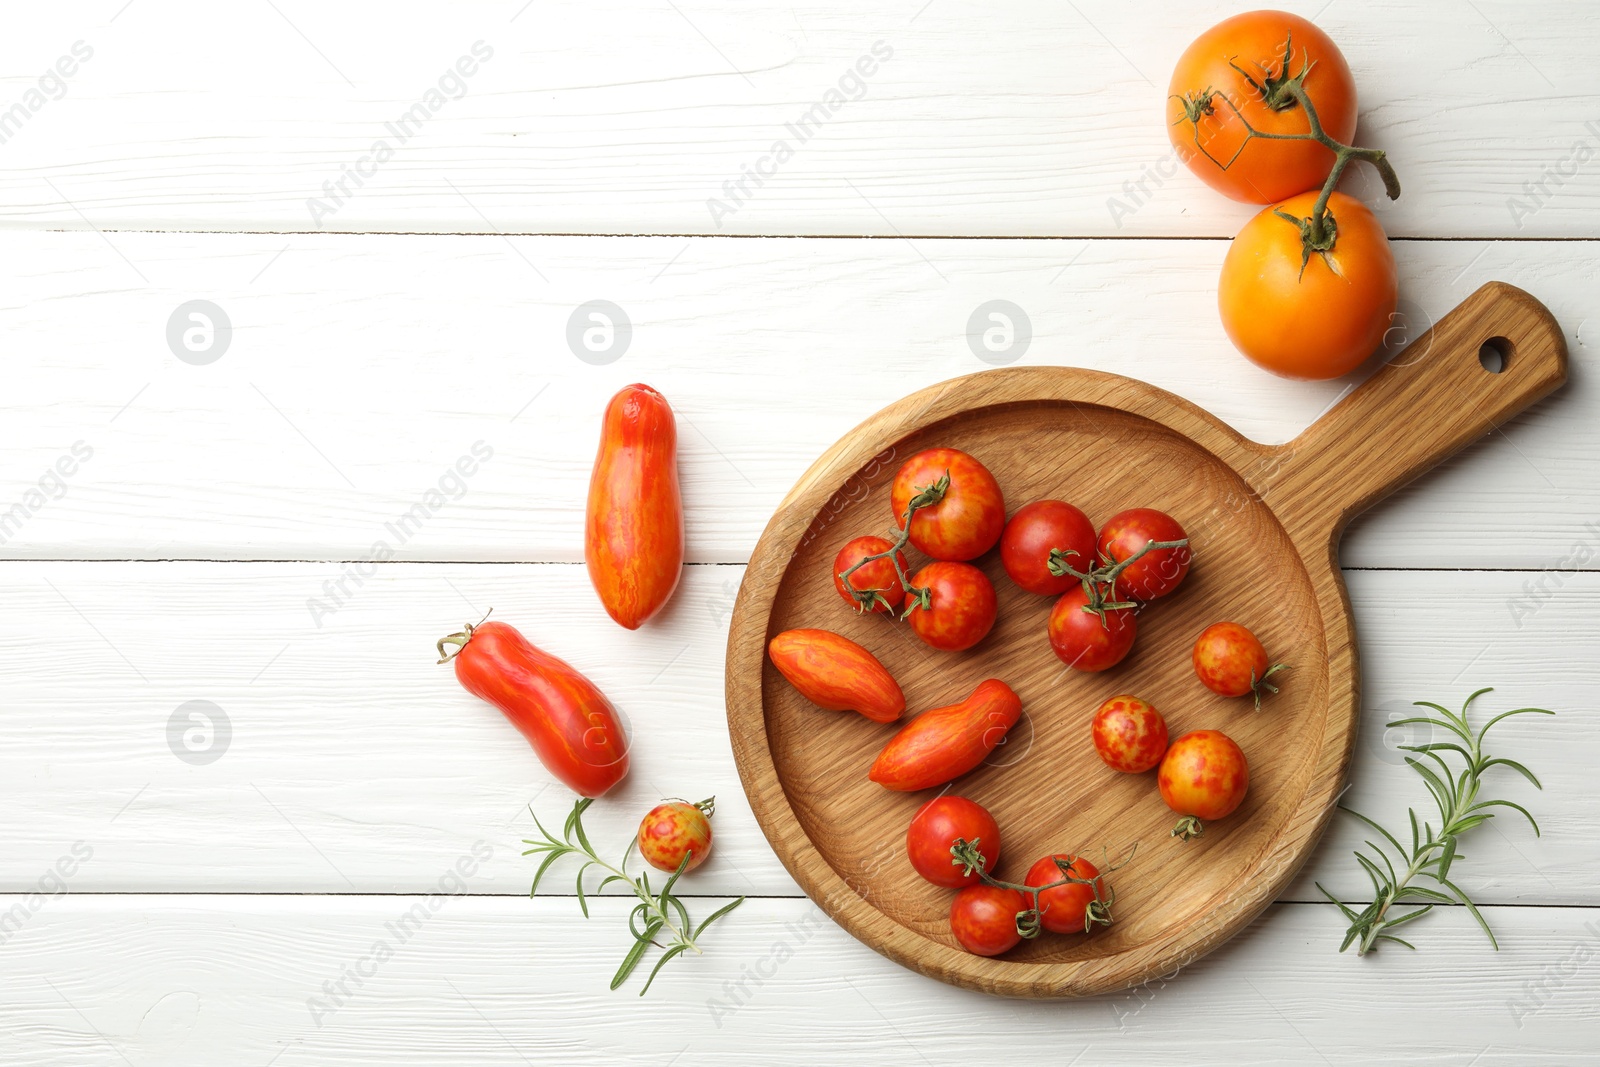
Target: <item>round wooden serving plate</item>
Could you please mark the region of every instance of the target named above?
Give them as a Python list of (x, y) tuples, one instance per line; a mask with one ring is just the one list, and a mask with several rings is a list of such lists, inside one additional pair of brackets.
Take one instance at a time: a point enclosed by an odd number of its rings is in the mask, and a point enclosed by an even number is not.
[[(1189, 963), (1245, 927), (1295, 875), (1320, 837), (1342, 785), (1357, 726), (1359, 681), (1351, 615), (1336, 558), (1340, 533), (1352, 516), (1561, 385), (1566, 376), (1565, 338), (1545, 308), (1524, 292), (1496, 282), (1482, 288), (1293, 441), (1274, 448), (1248, 441), (1195, 405), (1141, 382), (1095, 371), (1048, 367), (991, 370), (922, 390), (877, 413), (824, 453), (782, 502), (754, 550), (731, 623), (726, 686), (730, 732), (742, 782), (769, 842), (807, 894), (852, 935), (898, 963), (944, 981), (1000, 995), (1041, 998), (1083, 996), (1126, 988)], [(1142, 610), (1135, 649), (1121, 665), (1098, 675), (1069, 670), (1052, 654), (1045, 633), (1051, 600), (1022, 592), (1006, 578), (994, 551), (978, 561), (1000, 594), (999, 622), (984, 642), (961, 654), (929, 650), (902, 623), (855, 615), (831, 586), (831, 561), (844, 540), (893, 529), (888, 486), (903, 460), (933, 445), (967, 450), (994, 471), (1010, 509), (1049, 496), (1075, 502), (1098, 524), (1125, 507), (1150, 506), (1172, 513), (1189, 532), (1196, 562), (1182, 588)], [(809, 706), (765, 659), (770, 636), (795, 627), (832, 628), (871, 649), (902, 684), (911, 712), (957, 702), (988, 676), (1004, 680), (1021, 696), (1025, 715), (988, 762), (951, 787), (990, 809), (1001, 826), (1000, 876), (1018, 882), (1034, 859), (1059, 850), (1116, 858), (1137, 842), (1134, 861), (1113, 875), (1116, 925), (1089, 936), (1043, 935), (995, 959), (961, 951), (948, 931), (951, 892), (923, 882), (906, 860), (904, 836), (914, 811), (937, 791), (897, 794), (868, 781), (867, 768), (897, 727)], [(1251, 764), (1250, 792), (1239, 810), (1187, 844), (1168, 835), (1176, 817), (1159, 798), (1153, 774), (1117, 774), (1098, 761), (1088, 725), (1101, 700), (1123, 691), (1143, 696), (1164, 713), (1173, 734), (1219, 728), (1239, 742)], [(1216, 697), (1194, 677), (1189, 652), (1201, 628), (1220, 619), (1242, 622), (1292, 669), (1258, 715), (1248, 700)], [(1479, 347), (1492, 342), (1505, 356), (1502, 373), (1484, 369)]]

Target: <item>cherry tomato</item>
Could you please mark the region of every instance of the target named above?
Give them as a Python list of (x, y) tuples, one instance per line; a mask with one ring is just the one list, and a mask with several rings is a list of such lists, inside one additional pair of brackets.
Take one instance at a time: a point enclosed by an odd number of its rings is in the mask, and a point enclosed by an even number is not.
[[(1088, 924), (1090, 905), (1097, 900), (1096, 885), (1090, 884), (1070, 883), (1039, 892), (1037, 898), (1041, 928), (1055, 933), (1068, 934), (1084, 932)], [(1066, 876), (1091, 880), (1100, 877), (1099, 869), (1086, 859), (1066, 854), (1058, 854), (1040, 859), (1028, 871), (1024, 884), (1033, 887), (1045, 886), (1060, 881)], [(1065, 874), (1057, 860), (1069, 868)]]
[(898, 470), (890, 491), (897, 529), (903, 529), (906, 510), (917, 494), (938, 483), (948, 474), (949, 484), (938, 502), (918, 509), (911, 519), (910, 544), (935, 560), (962, 561), (974, 559), (995, 545), (1005, 526), (1005, 507), (1000, 487), (988, 469), (971, 455), (951, 448), (934, 448), (914, 455)]
[(1048, 631), (1052, 649), (1063, 662), (1076, 669), (1087, 672), (1103, 671), (1121, 662), (1132, 648), (1137, 628), (1134, 609), (1107, 608), (1103, 624), (1098, 614), (1087, 610), (1088, 596), (1081, 583), (1057, 600), (1049, 616)]
[[(859, 612), (895, 613), (903, 603), (905, 591), (891, 559), (886, 557), (868, 562), (850, 575), (848, 587), (840, 575), (865, 557), (888, 551), (893, 543), (881, 537), (869, 535), (853, 539), (844, 545), (835, 558), (833, 572), (835, 588), (843, 599)], [(851, 588), (860, 592), (874, 592), (869, 610), (866, 603), (851, 592)], [(908, 567), (903, 552), (896, 556), (902, 568)]]
[(977, 767), (1000, 742), (1021, 715), (1021, 701), (1015, 692), (996, 678), (982, 681), (969, 697), (959, 703), (926, 711), (911, 719), (883, 748), (869, 771), (869, 778), (891, 790), (910, 791), (941, 785)]
[(1202, 832), (1201, 821), (1223, 818), (1237, 809), (1245, 797), (1249, 782), (1248, 767), (1243, 753), (1234, 741), (1219, 731), (1201, 730), (1184, 735), (1171, 743), (1158, 772), (1158, 786), (1163, 799), (1171, 809), (1183, 816), (1172, 834), (1186, 840)]
[(1093, 719), (1091, 732), (1094, 746), (1101, 759), (1112, 769), (1127, 773), (1142, 773), (1158, 765), (1165, 754), (1168, 744), (1168, 729), (1162, 715), (1146, 701), (1130, 695), (1119, 695), (1102, 702)]
[[(1098, 550), (1103, 563), (1113, 563), (1130, 559), (1149, 542), (1168, 542), (1186, 540), (1187, 536), (1181, 525), (1166, 513), (1151, 508), (1134, 508), (1119, 513), (1106, 522), (1099, 535)], [(1192, 557), (1191, 547), (1186, 546), (1151, 550), (1121, 571), (1115, 582), (1116, 594), (1124, 599), (1151, 600), (1171, 593), (1182, 582), (1188, 571)]]
[(931, 595), (929, 607), (913, 606), (907, 618), (912, 631), (929, 646), (946, 651), (961, 651), (974, 646), (991, 631), (997, 616), (997, 598), (992, 583), (982, 571), (967, 563), (941, 561), (928, 564), (911, 577), (912, 587), (928, 589)]
[(634, 630), (664, 606), (679, 582), (684, 558), (684, 527), (676, 460), (677, 437), (673, 412), (663, 396), (648, 386), (637, 384), (624, 388), (611, 399), (604, 414), (599, 449), (591, 477), (586, 511), (585, 558), (591, 580), (609, 616), (626, 628)]
[(1390, 246), (1378, 219), (1361, 201), (1335, 191), (1327, 204), (1338, 234), (1330, 250), (1304, 258), (1300, 227), (1276, 214), (1279, 210), (1297, 219), (1310, 218), (1317, 192), (1306, 192), (1263, 211), (1246, 224), (1230, 245), (1219, 278), (1218, 298), (1223, 326), (1236, 348), (1257, 365), (1283, 377), (1319, 380), (1336, 378), (1355, 370), (1381, 346), (1385, 332), (1390, 328), (1398, 297), (1397, 271)]
[(1250, 630), (1235, 622), (1220, 622), (1207, 627), (1198, 638), (1192, 653), (1192, 661), (1198, 677), (1207, 688), (1221, 695), (1235, 697), (1253, 693), (1259, 711), (1262, 691), (1277, 693), (1277, 687), (1266, 680), (1270, 675), (1285, 668), (1283, 664), (1272, 665), (1262, 644)]
[(777, 669), (806, 699), (826, 710), (843, 711), (853, 710), (874, 721), (891, 722), (899, 718), (906, 705), (901, 688), (881, 662), (862, 646), (838, 634), (819, 629), (795, 629), (778, 634), (768, 643), (769, 656)]
[[(628, 742), (612, 704), (594, 684), (567, 663), (533, 646), (516, 629), (500, 621), (465, 626), (465, 630), (437, 642), (442, 662), (453, 657), (455, 674), (465, 690), (496, 706), (530, 742), (543, 766), (575, 792), (591, 799), (603, 795), (626, 775), (629, 765)], [(459, 646), (453, 656), (445, 652), (446, 643)]]
[(1307, 134), (1311, 128), (1304, 110), (1285, 90), (1285, 82), (1306, 70), (1303, 85), (1328, 136), (1350, 144), (1358, 121), (1355, 81), (1340, 51), (1328, 36), (1306, 19), (1282, 11), (1251, 11), (1225, 20), (1198, 37), (1180, 57), (1170, 82), (1167, 115), (1169, 139), (1188, 168), (1214, 189), (1235, 200), (1263, 204), (1322, 187), (1335, 161), (1333, 152), (1314, 141), (1249, 137), (1246, 125), (1270, 134)]
[(1016, 927), (1017, 915), (1029, 908), (1024, 894), (1016, 890), (979, 884), (962, 889), (953, 900), (950, 915), (951, 932), (964, 949), (979, 956), (996, 956), (1020, 943), (1021, 936)]
[(927, 881), (946, 888), (962, 888), (979, 883), (980, 877), (976, 871), (963, 876), (961, 866), (953, 860), (950, 848), (958, 838), (976, 844), (985, 861), (984, 870), (993, 871), (1000, 855), (1000, 833), (996, 821), (986, 809), (964, 797), (945, 795), (929, 801), (914, 816), (907, 833), (907, 854), (914, 869)]
[(1001, 560), (1006, 572), (1017, 585), (1028, 592), (1046, 596), (1060, 596), (1080, 580), (1068, 574), (1058, 576), (1049, 570), (1051, 551), (1059, 551), (1070, 566), (1081, 572), (1087, 572), (1094, 564), (1097, 543), (1095, 529), (1086, 515), (1074, 505), (1056, 500), (1042, 500), (1030, 503), (1019, 509), (1006, 525), (1000, 541)]
[(689, 857), (685, 872), (694, 870), (702, 864), (709, 855), (712, 842), (712, 833), (709, 819), (714, 799), (709, 799), (697, 805), (681, 801), (666, 801), (651, 809), (641, 822), (637, 837), (639, 853), (651, 866), (666, 872), (676, 872), (685, 857)]

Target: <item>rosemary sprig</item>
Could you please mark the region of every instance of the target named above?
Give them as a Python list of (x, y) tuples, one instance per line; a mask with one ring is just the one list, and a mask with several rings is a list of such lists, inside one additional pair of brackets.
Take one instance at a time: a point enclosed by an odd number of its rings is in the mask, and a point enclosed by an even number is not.
[[(1344, 809), (1380, 834), (1383, 841), (1365, 840), (1372, 856), (1357, 850), (1354, 855), (1373, 885), (1375, 899), (1359, 914), (1317, 883), (1318, 889), (1341, 910), (1350, 923), (1339, 951), (1343, 952), (1355, 943), (1358, 955), (1364, 955), (1382, 941), (1393, 941), (1414, 949), (1411, 943), (1387, 931), (1420, 918), (1438, 904), (1461, 904), (1473, 916), (1497, 951), (1499, 945), (1477, 906), (1448, 875), (1459, 855), (1456, 842), (1462, 834), (1494, 817), (1493, 807), (1510, 808), (1526, 816), (1537, 837), (1540, 828), (1524, 807), (1506, 799), (1477, 800), (1484, 773), (1497, 764), (1515, 770), (1540, 790), (1542, 786), (1531, 770), (1511, 759), (1484, 755), (1483, 742), (1491, 727), (1502, 720), (1522, 713), (1555, 714), (1543, 708), (1520, 708), (1500, 713), (1475, 732), (1467, 719), (1472, 702), (1493, 688), (1484, 688), (1468, 697), (1459, 714), (1427, 701), (1414, 702), (1439, 714), (1410, 717), (1387, 725), (1429, 724), (1460, 739), (1399, 747), (1430, 760), (1407, 756), (1404, 761), (1422, 777), (1439, 810), (1440, 827), (1419, 821), (1414, 808), (1409, 811), (1411, 845), (1408, 851), (1392, 833), (1370, 818), (1348, 808)], [(1440, 753), (1454, 753), (1463, 763), (1458, 772)], [(1433, 880), (1442, 889), (1413, 884), (1419, 876)], [(1395, 905), (1421, 903), (1410, 911), (1399, 911)]]
[(583, 859), (576, 876), (576, 895), (585, 918), (589, 917), (583, 877), (591, 866), (609, 873), (592, 892), (599, 893), (614, 881), (626, 884), (640, 901), (629, 914), (629, 930), (635, 940), (609, 984), (612, 991), (618, 988), (636, 968), (651, 945), (664, 949), (640, 993), (642, 997), (664, 965), (671, 959), (686, 952), (703, 953), (697, 942), (712, 924), (745, 901), (742, 896), (712, 913), (696, 926), (691, 920), (684, 903), (671, 891), (693, 857), (688, 854), (659, 890), (652, 890), (647, 872), (636, 878), (625, 870), (635, 842), (630, 843), (619, 866), (601, 859), (591, 845), (580, 819), (592, 802), (592, 798), (579, 799), (567, 818), (560, 839), (549, 833), (534, 814), (534, 820), (544, 840), (524, 840), (531, 846), (523, 855), (544, 855), (529, 892), (533, 896), (541, 879), (556, 861), (571, 854)]

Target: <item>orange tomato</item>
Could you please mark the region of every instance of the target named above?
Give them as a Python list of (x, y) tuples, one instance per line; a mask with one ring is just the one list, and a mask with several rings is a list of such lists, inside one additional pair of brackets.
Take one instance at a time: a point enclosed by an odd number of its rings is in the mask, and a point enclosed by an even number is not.
[(1327, 207), (1338, 232), (1331, 249), (1304, 257), (1301, 228), (1276, 213), (1281, 211), (1300, 220), (1310, 217), (1318, 192), (1304, 192), (1258, 214), (1238, 234), (1229, 248), (1219, 278), (1218, 301), (1224, 329), (1239, 351), (1261, 367), (1285, 377), (1318, 380), (1336, 378), (1353, 370), (1379, 349), (1398, 302), (1398, 281), (1394, 258), (1383, 229), (1371, 211), (1358, 200), (1335, 191)]
[(1348, 65), (1332, 40), (1308, 20), (1285, 12), (1265, 10), (1236, 15), (1207, 30), (1186, 49), (1173, 71), (1166, 107), (1169, 139), (1187, 167), (1216, 191), (1236, 200), (1264, 205), (1323, 185), (1336, 159), (1333, 152), (1313, 140), (1276, 140), (1250, 136), (1245, 124), (1264, 134), (1307, 134), (1311, 129), (1303, 108), (1284, 92), (1283, 85), (1309, 67), (1302, 82), (1327, 136), (1349, 145), (1357, 124), (1357, 91)]
[(905, 709), (905, 700), (900, 686), (873, 654), (860, 645), (838, 634), (818, 629), (795, 629), (778, 634), (769, 642), (769, 655), (775, 667), (806, 699), (826, 710), (835, 711), (853, 710), (874, 721), (889, 722), (897, 720)]
[(606, 611), (617, 622), (632, 631), (663, 607), (679, 583), (684, 557), (684, 526), (676, 459), (677, 439), (674, 414), (663, 395), (648, 386), (636, 383), (621, 390), (610, 401), (604, 414), (599, 448), (590, 483), (586, 513), (585, 554), (589, 575)]

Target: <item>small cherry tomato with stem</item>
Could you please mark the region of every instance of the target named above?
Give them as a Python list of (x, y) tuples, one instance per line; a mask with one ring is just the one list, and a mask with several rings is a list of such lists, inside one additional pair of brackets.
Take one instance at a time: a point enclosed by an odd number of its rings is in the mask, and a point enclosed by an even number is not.
[(919, 570), (910, 582), (912, 588), (904, 615), (914, 633), (929, 646), (946, 651), (961, 651), (972, 647), (988, 635), (997, 618), (997, 597), (992, 583), (982, 571), (968, 563), (936, 561)]
[(1170, 594), (1180, 585), (1188, 571), (1193, 556), (1183, 527), (1168, 514), (1152, 508), (1134, 508), (1118, 513), (1105, 523), (1099, 534), (1098, 553), (1107, 573), (1100, 580), (1112, 582), (1119, 598), (1148, 601)]
[(942, 887), (958, 889), (977, 884), (980, 880), (977, 871), (964, 871), (952, 855), (951, 848), (957, 840), (968, 840), (980, 851), (984, 870), (994, 870), (1000, 854), (1000, 831), (992, 815), (983, 807), (964, 797), (944, 795), (929, 801), (916, 813), (909, 826), (906, 840), (908, 857), (913, 867), (925, 880)]
[(1172, 742), (1160, 766), (1158, 781), (1160, 794), (1169, 807), (1181, 816), (1171, 834), (1186, 841), (1201, 834), (1204, 828), (1202, 821), (1220, 819), (1234, 812), (1244, 800), (1249, 784), (1248, 766), (1243, 752), (1231, 738), (1217, 730), (1200, 730), (1185, 735)]
[(891, 486), (891, 500), (897, 526), (905, 532), (912, 545), (935, 560), (970, 561), (993, 547), (1001, 536), (1006, 520), (1004, 500), (998, 483), (989, 469), (969, 454), (952, 448), (933, 448), (915, 454), (902, 465)]
[(1168, 729), (1163, 717), (1153, 706), (1138, 697), (1124, 694), (1109, 698), (1100, 705), (1092, 721), (1091, 733), (1094, 746), (1102, 761), (1115, 770), (1126, 773), (1143, 773), (1157, 766), (1165, 755), (1169, 741)]
[[(905, 598), (905, 590), (902, 577), (908, 566), (903, 553), (899, 553), (891, 542), (879, 536), (869, 535), (852, 539), (841, 548), (834, 561), (833, 570), (835, 587), (841, 597), (859, 613), (875, 612), (893, 615), (899, 609)], [(847, 572), (850, 576), (848, 582), (843, 577)]]
[(1039, 859), (1028, 871), (1024, 882), (1036, 891), (1035, 907), (1040, 925), (1049, 932), (1061, 934), (1083, 933), (1098, 925), (1112, 925), (1111, 906), (1114, 902), (1114, 893), (1102, 893), (1100, 869), (1086, 859), (1068, 854), (1056, 854)]
[(970, 842), (962, 840), (951, 846), (952, 855), (962, 864), (963, 870), (977, 872), (984, 888), (1021, 893), (1028, 907), (1014, 918), (1018, 938), (1034, 938), (1043, 930), (1062, 933), (1090, 932), (1098, 925), (1109, 927), (1114, 922), (1111, 911), (1116, 896), (1103, 878), (1130, 862), (1137, 848), (1136, 842), (1121, 861), (1102, 870), (1080, 856), (1057, 854), (1043, 858), (1030, 868), (1026, 883), (1018, 884), (996, 878), (982, 868), (982, 853)]
[(1019, 917), (1028, 911), (1027, 899), (1016, 889), (980, 884), (961, 889), (951, 904), (950, 925), (952, 933), (960, 945), (969, 952), (982, 956), (996, 956), (1014, 947), (1024, 936), (1019, 930)]
[(1061, 596), (1079, 580), (1062, 567), (1063, 562), (1086, 570), (1094, 562), (1097, 544), (1095, 528), (1083, 511), (1071, 504), (1057, 500), (1042, 500), (1029, 503), (1018, 510), (1006, 525), (1000, 541), (1001, 562), (1010, 578), (1024, 591), (1045, 596)]
[(1086, 582), (1057, 599), (1050, 613), (1047, 627), (1051, 647), (1061, 661), (1079, 671), (1096, 672), (1106, 670), (1122, 661), (1132, 648), (1137, 633), (1136, 604), (1106, 603), (1104, 591), (1099, 592), (1100, 609), (1093, 607), (1096, 596), (1088, 591)]
[(1248, 628), (1234, 622), (1220, 622), (1207, 627), (1198, 638), (1192, 651), (1192, 660), (1197, 676), (1207, 688), (1223, 696), (1236, 697), (1253, 693), (1255, 710), (1260, 711), (1263, 690), (1277, 694), (1278, 688), (1267, 680), (1271, 675), (1290, 668), (1284, 663), (1272, 664), (1261, 642)]
[(665, 801), (651, 809), (642, 820), (637, 835), (637, 843), (641, 857), (654, 868), (669, 873), (677, 872), (688, 856), (684, 872), (691, 871), (700, 866), (709, 855), (712, 843), (711, 817), (714, 810), (715, 797), (693, 804), (680, 800)]

